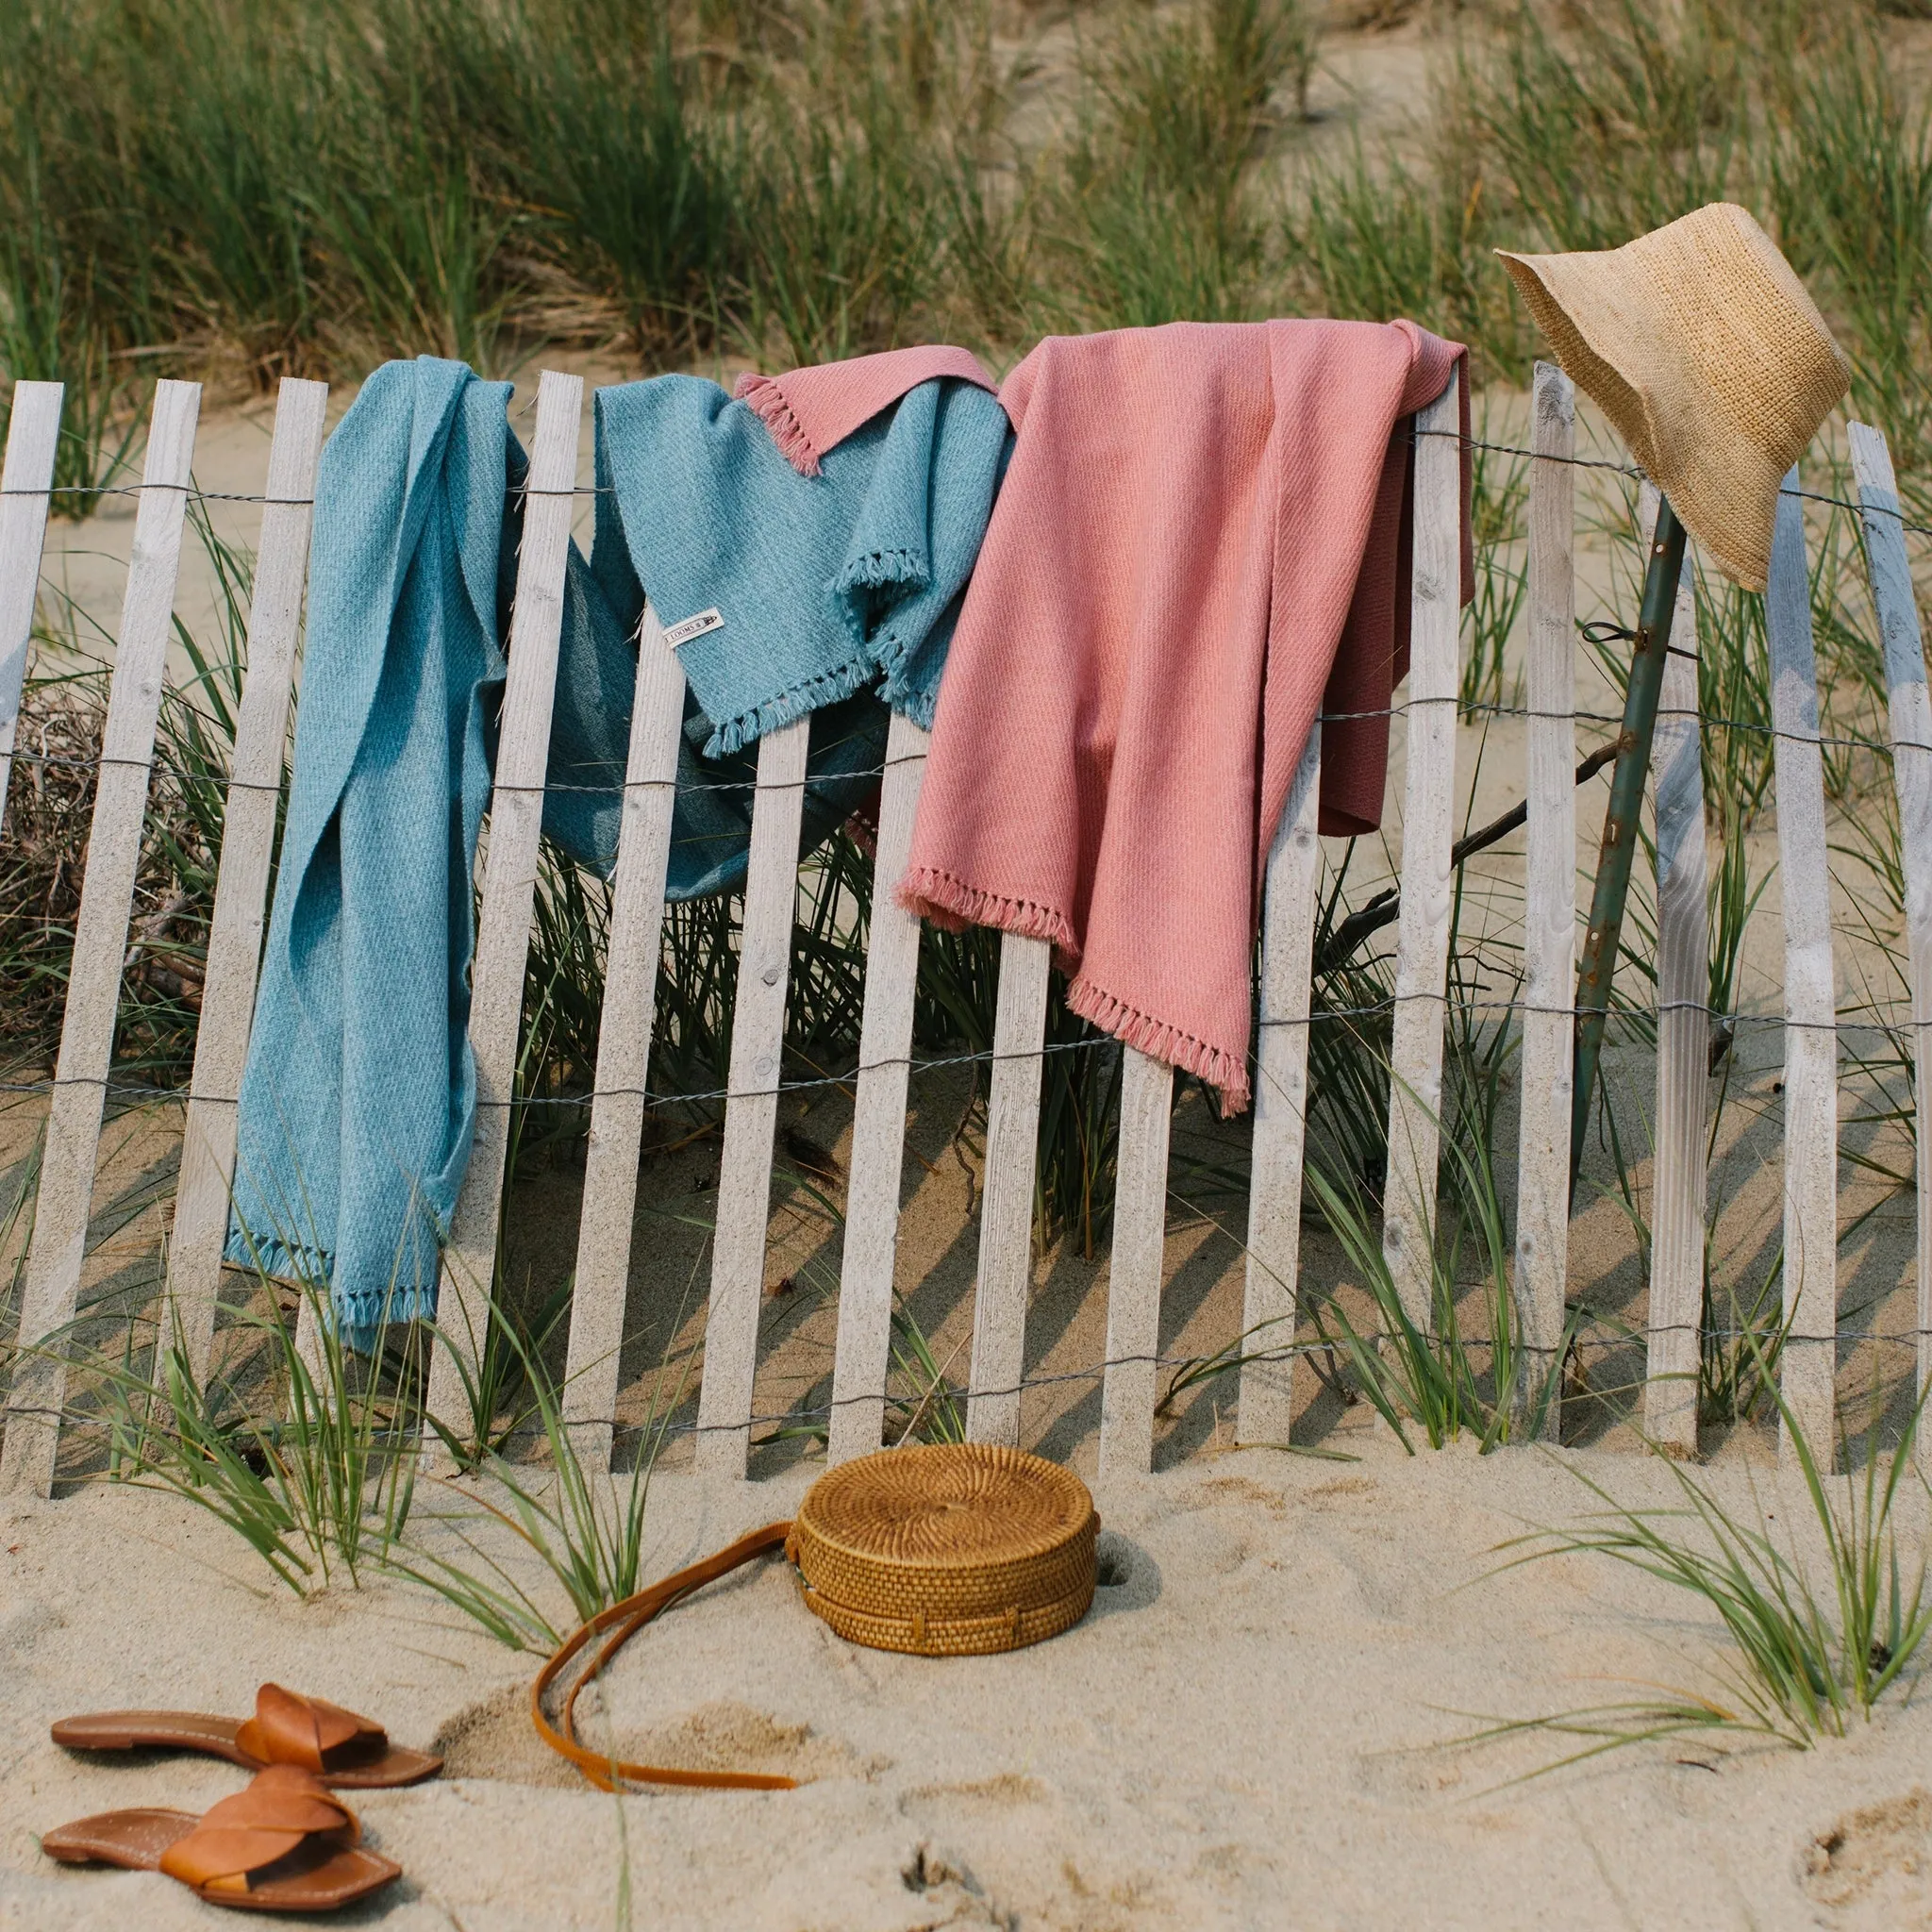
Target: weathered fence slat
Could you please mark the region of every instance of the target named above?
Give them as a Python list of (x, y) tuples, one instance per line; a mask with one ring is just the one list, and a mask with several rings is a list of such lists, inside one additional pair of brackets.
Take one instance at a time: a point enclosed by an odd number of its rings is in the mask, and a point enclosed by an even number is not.
[(1321, 724), (1313, 726), (1271, 848), (1265, 876), (1245, 1282), (1236, 1439), (1243, 1444), (1287, 1443), (1295, 1408), (1294, 1342), (1307, 1086), (1312, 955), (1321, 859), (1317, 829), (1321, 764)]
[(1401, 889), (1383, 1248), (1405, 1308), (1419, 1326), (1431, 1317), (1451, 897), (1451, 855), (1458, 691), (1460, 528), (1457, 376), (1436, 403), (1418, 414), (1414, 475), (1413, 585)]
[(797, 881), (809, 720), (802, 719), (765, 736), (760, 741), (733, 1028), (727, 1099), (700, 1394), (696, 1460), (705, 1472), (741, 1476), (746, 1472), (770, 1208), (771, 1183)]
[(1101, 1481), (1145, 1473), (1151, 1467), (1165, 1231), (1173, 1077), (1170, 1066), (1128, 1047), (1124, 1055), (1116, 1199), (1110, 1260), (1098, 1467)]
[(199, 384), (163, 380), (157, 387), (106, 722), (82, 892), (35, 1212), (16, 1361), (0, 1458), (0, 1491), (47, 1493), (52, 1487), (67, 1378), (63, 1334), (76, 1308), (157, 724), (160, 706), (201, 391)]
[(1049, 941), (1007, 933), (1002, 941), (988, 1119), (967, 1424), (969, 1440), (1011, 1444), (1018, 1443), (1025, 1323), (1031, 1278), (1031, 1234), (1050, 953)]
[(190, 1098), (185, 1120), (173, 1234), (168, 1252), (167, 1295), (187, 1363), (198, 1377), (209, 1368), (236, 1152), (237, 1107), (250, 1036), (285, 753), (291, 683), (300, 632), (309, 547), (314, 485), (328, 395), (327, 384), (286, 377), (280, 385), (248, 623), (245, 681), (239, 708)]
[[(1671, 650), (1663, 670), (1652, 758), (1657, 852), (1658, 1016), (1651, 1271), (1644, 1423), (1650, 1441), (1677, 1454), (1694, 1455), (1697, 1444), (1697, 1398), (1707, 1221), (1709, 940), (1705, 800), (1703, 789), (1693, 564), (1688, 558), (1677, 585)], [(1654, 529), (1660, 498), (1648, 483), (1641, 494), (1641, 531)]]
[(64, 386), (59, 383), (20, 381), (15, 385), (10, 408), (4, 469), (0, 469), (0, 828), (5, 825), (13, 749), (37, 595), (58, 436)]
[(581, 419), (583, 378), (545, 370), (540, 381), (493, 787), (471, 1003), (470, 1038), (475, 1063), (476, 1114), (474, 1144), (442, 1263), (437, 1325), (440, 1344), (430, 1368), (429, 1412), (452, 1427), (468, 1419), (464, 1372), (475, 1373), (485, 1346), (507, 1155), (512, 1133), (511, 1104), (536, 880)]
[[(1514, 1295), (1524, 1363), (1520, 1406), (1561, 1365), (1557, 1358), (1565, 1323), (1570, 1201), (1568, 1169), (1572, 1104), (1575, 927), (1574, 523), (1574, 391), (1570, 379), (1552, 364), (1535, 364), (1528, 540), (1526, 682), (1528, 700), (1524, 1011)], [(1560, 1434), (1560, 1389), (1551, 1391), (1542, 1430), (1553, 1441)]]
[(576, 1255), (563, 1407), (585, 1465), (602, 1468), (609, 1462), (618, 1392), (666, 888), (674, 819), (677, 752), (686, 691), (685, 675), (654, 610), (647, 604), (639, 633), (639, 658), (610, 918), (606, 981)]
[(1785, 1202), (1783, 1283), (1786, 1337), (1781, 1355), (1781, 1385), (1788, 1408), (1823, 1466), (1835, 1455), (1837, 1086), (1836, 993), (1818, 699), (1802, 506), (1794, 465), (1779, 500), (1766, 599), (1774, 738), (1774, 776), (1785, 939)]
[(840, 1295), (828, 1455), (832, 1465), (877, 1450), (881, 1443), (887, 1378), (921, 921), (898, 904), (894, 891), (907, 868), (929, 738), (923, 728), (894, 714), (889, 736), (876, 852)]
[(1906, 921), (1915, 1054), (1917, 1219), (1917, 1376), (1922, 1393), (1932, 1380), (1932, 695), (1928, 695), (1926, 662), (1892, 464), (1885, 439), (1878, 429), (1855, 422), (1848, 425), (1851, 457), (1861, 503), (1873, 596), (1881, 629), (1890, 698), (1890, 721), (1906, 892)]

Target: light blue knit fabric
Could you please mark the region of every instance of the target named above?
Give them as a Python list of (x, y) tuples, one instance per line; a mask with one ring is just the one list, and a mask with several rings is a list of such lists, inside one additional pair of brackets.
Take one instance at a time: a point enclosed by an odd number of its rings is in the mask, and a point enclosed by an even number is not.
[(708, 380), (672, 375), (599, 391), (595, 398), (597, 500), (591, 561), (571, 554), (544, 817), (545, 831), (581, 862), (608, 875), (614, 863), (636, 664), (635, 640), (646, 591), (666, 627), (712, 608), (724, 622), (678, 647), (690, 684), (667, 891), (675, 901), (741, 887), (747, 863), (758, 736), (812, 712), (803, 844), (809, 851), (871, 793), (883, 758), (890, 705), (929, 727), (951, 634), (1013, 437), (1004, 410), (986, 391), (954, 379), (928, 381), (823, 455), (818, 477), (795, 472), (754, 411)]
[[(704, 378), (670, 375), (597, 391), (597, 481), (610, 490), (631, 566), (668, 632), (690, 619), (708, 625), (677, 647), (694, 699), (711, 727), (703, 751), (716, 758), (841, 697), (876, 686), (887, 704), (929, 728), (958, 602), (984, 535), (1011, 428), (994, 395), (958, 380), (928, 380), (821, 457), (816, 477), (794, 471), (754, 409)], [(601, 575), (606, 532), (597, 533)]]
[[(580, 863), (608, 877), (613, 871), (622, 814), (622, 793), (637, 671), (636, 640), (643, 601), (610, 497), (601, 497), (591, 559), (587, 565), (574, 546), (569, 555), (543, 822), (545, 834)], [(758, 751), (755, 743), (714, 758), (699, 751), (712, 729), (688, 691), (685, 732), (680, 741), (666, 895), (674, 901), (711, 896), (741, 888), (747, 870)], [(812, 714), (803, 819), (803, 850), (811, 851), (866, 800), (875, 787), (886, 742), (888, 713), (876, 696), (862, 692)]]
[(460, 363), (424, 358), (377, 370), (325, 448), (320, 463), (302, 691), (287, 822), (241, 1104), (230, 1260), (330, 1288), (346, 1339), (365, 1346), (379, 1324), (433, 1313), (438, 1260), (469, 1156), (475, 1103), (466, 981), (474, 945), (472, 872), (491, 767), (491, 700), (506, 667), (499, 644), (514, 531), (505, 516), (505, 487), (512, 458), (505, 384), (481, 382)]

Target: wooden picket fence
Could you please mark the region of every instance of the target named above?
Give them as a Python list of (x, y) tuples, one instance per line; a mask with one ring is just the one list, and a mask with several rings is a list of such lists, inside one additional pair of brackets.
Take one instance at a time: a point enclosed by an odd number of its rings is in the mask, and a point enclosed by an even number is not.
[[(157, 386), (0, 1457), (0, 1490), (51, 1490), (68, 1374), (59, 1347), (76, 1312), (201, 391), (184, 381)], [(213, 1334), (327, 388), (289, 379), (280, 387), (166, 1287), (197, 1368), (207, 1368)], [(1529, 529), (1525, 979), (1515, 1289), (1532, 1374), (1554, 1363), (1565, 1323), (1573, 998), (1576, 957), (1574, 399), (1570, 383), (1540, 365), (1534, 393)], [(484, 874), (471, 1028), (480, 1105), (471, 1161), (447, 1250), (429, 1407), (462, 1413), (461, 1373), (486, 1327), (508, 1145), (583, 397), (580, 377), (545, 373), (539, 392), (518, 589)], [(1384, 1247), (1406, 1307), (1424, 1324), (1430, 1306), (1457, 794), (1458, 456), (1455, 387), (1418, 419), (1402, 867)], [(1824, 792), (1801, 500), (1781, 501), (1768, 605), (1786, 945), (1784, 1392), (1814, 1441), (1830, 1441), (1836, 1355), (1837, 1017)], [(566, 1369), (565, 1413), (593, 1455), (608, 1459), (614, 1427), (683, 695), (683, 672), (648, 611), (642, 624)], [(1646, 1430), (1660, 1443), (1692, 1450), (1707, 1212), (1707, 825), (1688, 571), (1655, 753), (1658, 867), (1658, 1050)], [(741, 1476), (747, 1469), (806, 769), (807, 724), (760, 741), (698, 1413), (700, 1468)], [(904, 871), (919, 796), (927, 735), (901, 718), (890, 730), (874, 891), (835, 1357), (829, 1457), (839, 1461), (882, 1441), (919, 927), (891, 890)], [(1316, 827), (1321, 746), (1317, 726), (1267, 863), (1243, 1322), (1244, 1334), (1291, 1337), (1296, 1314), (1312, 950), (1321, 864)], [(1008, 936), (1001, 950), (966, 1427), (974, 1439), (1019, 1440), (1049, 949)], [(1932, 1134), (1924, 1129), (1932, 1043), (1932, 704), (1902, 523), (1884, 439), (1853, 425), (1852, 447), (1890, 694), (1918, 1055), (1918, 1373), (1932, 1371)], [(1152, 1460), (1172, 1074), (1126, 1049), (1108, 1310), (1099, 1473), (1104, 1483)], [(47, 516), (62, 390), (20, 383), (0, 481), (0, 810), (3, 811)], [(1238, 1438), (1286, 1441), (1297, 1400), (1291, 1353), (1262, 1344), (1239, 1377)]]

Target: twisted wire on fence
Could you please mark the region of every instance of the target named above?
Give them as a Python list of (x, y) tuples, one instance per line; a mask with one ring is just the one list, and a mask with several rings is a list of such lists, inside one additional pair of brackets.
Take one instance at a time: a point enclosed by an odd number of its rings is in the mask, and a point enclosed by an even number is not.
[[(728, 1087), (660, 1092), (633, 1087), (601, 1088), (567, 1094), (529, 1094), (478, 1100), (479, 1109), (587, 1109), (599, 1098), (635, 1099), (653, 1110), (724, 1103), (739, 1098), (849, 1088), (864, 1067), (903, 1065), (915, 1076), (962, 1067), (1117, 1049), (1120, 1042), (1110, 1035), (1099, 1033), (1003, 1053), (989, 1049), (928, 1057), (900, 1056), (857, 1065), (843, 1072), (793, 1079), (741, 1091)], [(1624, 1005), (1611, 1008), (1611, 1020), (1641, 1024), (1671, 1010), (1702, 1012), (1716, 1025), (1732, 1030), (1748, 1027), (1832, 1032), (1839, 1035), (1910, 1030), (1915, 1023), (1840, 1015), (1831, 1022), (1721, 1008), (1694, 1000), (1675, 1000), (1650, 1006)], [(117, 1081), (107, 1075), (31, 1080), (0, 1079), (0, 1096), (49, 1095), (59, 1085), (99, 1086), (108, 1097), (134, 1103), (187, 1104), (197, 1097), (190, 1088)], [(1406, 999), (1447, 1003), (1448, 995), (1425, 991), (1389, 996), (1361, 1006), (1320, 1006), (1305, 1020), (1262, 1020), (1262, 1028), (1305, 1027), (1386, 1016)], [(1456, 1000), (1457, 1011), (1472, 1014), (1551, 1014), (1574, 1018), (1586, 1009), (1575, 1006), (1534, 1004), (1523, 999)]]
[[(553, 792), (617, 797), (628, 790), (674, 789), (683, 791), (775, 791), (883, 776), (897, 764), (921, 762), (921, 754), (821, 776), (813, 774), (781, 784), (761, 783), (751, 778), (686, 782), (675, 779), (647, 779), (590, 785), (547, 779), (542, 785), (494, 784), (492, 791), (522, 793)], [(1451, 693), (1436, 698), (1407, 699), (1369, 709), (1316, 713), (1317, 723), (1331, 724), (1377, 718), (1401, 719), (1413, 709), (1431, 705), (1456, 704), (1464, 714), (1505, 718), (1574, 720), (1578, 723), (1621, 726), (1622, 715), (1580, 709), (1555, 711), (1487, 701), (1465, 702)], [(1769, 723), (1699, 712), (1699, 723), (1705, 726), (1754, 733), (1762, 737), (1843, 749), (1864, 750), (1889, 756), (1895, 747), (1890, 740), (1872, 736), (1782, 731)], [(16, 749), (13, 762), (53, 769), (92, 770), (115, 766), (153, 770), (153, 760), (74, 756)], [(170, 772), (178, 782), (220, 789), (280, 791), (280, 784), (234, 780), (220, 775)], [(1905, 740), (1906, 749), (1932, 749)]]
[[(269, 496), (261, 493), (205, 491), (190, 484), (141, 484), (55, 485), (46, 490), (0, 489), (0, 496), (140, 496), (147, 490), (166, 490), (185, 494), (189, 501), (311, 506), (313, 497)], [(1449, 441), (1474, 450), (1523, 458), (1535, 462), (1621, 475), (1639, 481), (1652, 480), (1639, 465), (1615, 459), (1559, 455), (1461, 434), (1457, 431), (1414, 428), (1403, 439), (1412, 444), (1424, 437)], [(1894, 517), (1908, 533), (1932, 536), (1932, 525), (1906, 519), (1901, 511), (1799, 488), (1787, 488), (1783, 493), (1857, 513), (1874, 513)], [(568, 491), (537, 491), (525, 486), (507, 486), (505, 501), (520, 501), (532, 497), (593, 497), (617, 493), (614, 486), (578, 485)]]
[[(1777, 1014), (1727, 1010), (1695, 1001), (1672, 1001), (1646, 1008), (1626, 1003), (1613, 1009), (1613, 1018), (1640, 1023), (1673, 1010), (1699, 1011), (1726, 1031), (1754, 1026), (1855, 1033), (1893, 1030), (1886, 1019), (1840, 1015), (1831, 1022), (1799, 1020)], [(1464, 715), (1529, 719), (1551, 717), (1604, 725), (1622, 725), (1622, 715), (1579, 709), (1556, 712), (1490, 701), (1467, 703), (1448, 694), (1438, 698), (1402, 700), (1377, 708), (1317, 714), (1323, 724), (1403, 716), (1422, 705), (1456, 704)], [(737, 1096), (729, 1088), (662, 1093), (625, 1087), (562, 1095), (526, 1094), (487, 1104), (507, 1108), (583, 1108), (600, 1097), (634, 1097), (654, 1109), (726, 1102)], [(1488, 452), (1643, 479), (1645, 473), (1630, 462), (1582, 457), (1562, 457), (1449, 431), (1416, 429), (1408, 434), (1411, 442), (1426, 435)], [(1699, 713), (1701, 725), (1890, 757), (1894, 746), (1885, 739), (1818, 732), (1791, 734), (1762, 721)], [(1116, 1043), (1098, 1034), (1007, 1056), (981, 1051), (904, 1060), (913, 1074), (1047, 1055), (1102, 1050)], [(1390, 994), (1366, 1006), (1320, 1006), (1307, 1021), (1262, 1024), (1306, 1025), (1384, 1017), (1404, 998), (1441, 1000), (1440, 993)], [(617, 796), (630, 790), (679, 787), (674, 778), (596, 784), (547, 781), (540, 786), (496, 786), (494, 790)], [(43, 753), (16, 747), (12, 758), (20, 765), (85, 770), (118, 765), (153, 770), (153, 761)], [(182, 489), (180, 485), (59, 485), (48, 491), (0, 491), (0, 495), (141, 495), (146, 488)], [(92, 1081), (118, 1099), (184, 1101), (193, 1097), (189, 1090), (105, 1080)], [(1579, 1008), (1457, 999), (1459, 1011), (1577, 1014)], [(190, 488), (185, 492), (194, 502), (308, 504), (313, 500)], [(170, 771), (174, 782), (225, 789), (280, 790), (283, 781), (271, 784)], [(779, 1093), (849, 1086), (857, 1070), (780, 1082)], [(748, 779), (686, 782), (679, 790), (747, 793), (776, 789)], [(1860, 515), (1869, 507), (1824, 492), (1793, 489), (1786, 492)], [(896, 763), (919, 761), (916, 756), (836, 774), (839, 782), (884, 776)], [(508, 489), (508, 500), (534, 494), (589, 496), (610, 493), (610, 486), (582, 485), (567, 492)], [(0, 1081), (0, 1094), (48, 1094), (55, 1081)], [(1870, 509), (1896, 518), (1907, 532), (1932, 537), (1932, 525), (1919, 524), (1882, 505)], [(825, 781), (809, 774), (791, 784), (808, 788)]]
[[(1135, 1366), (1230, 1374), (1250, 1364), (1275, 1365), (1327, 1357), (1338, 1368), (1345, 1366), (1347, 1344), (1327, 1338), (1216, 1355), (1147, 1353), (1114, 1356), (1087, 1368), (1034, 1372), (1000, 1388), (978, 1391), (949, 1383), (897, 1395), (871, 1391), (769, 1411), (754, 1411), (747, 1421), (705, 1423), (695, 1419), (652, 1421), (648, 1432), (669, 1438), (774, 1428), (799, 1435), (800, 1425), (828, 1421), (841, 1408), (862, 1405), (956, 1402), (974, 1394), (996, 1401), (1045, 1388), (1103, 1384), (1110, 1370)], [(1664, 1328), (1594, 1335), (1579, 1332), (1570, 1337), (1566, 1351), (1577, 1357), (1590, 1352), (1601, 1357), (1644, 1349), (1651, 1334), (1676, 1331), (1695, 1333), (1707, 1342), (1766, 1341), (1762, 1331), (1668, 1324)], [(1886, 1332), (1840, 1327), (1830, 1341), (1916, 1350), (1923, 1329), (1907, 1328)], [(54, 1418), (72, 1430), (107, 1429), (113, 1425), (79, 1408), (53, 1409), (25, 1407), (18, 1412)], [(1493, 1338), (1462, 1334), (1457, 1344), (1468, 1350), (1491, 1353), (1505, 1344), (1522, 1355), (1550, 1356), (1556, 1351), (1532, 1349), (1519, 1341), (1500, 1345)], [(1365, 1348), (1380, 1350), (1403, 1339), (1380, 1330), (1357, 1330), (1354, 1340)], [(1624, 1393), (1641, 1385), (1641, 1375), (1635, 1382), (1591, 1389), (1598, 1397)], [(1616, 1327), (1615, 1322), (1600, 1318), (1595, 1325)]]

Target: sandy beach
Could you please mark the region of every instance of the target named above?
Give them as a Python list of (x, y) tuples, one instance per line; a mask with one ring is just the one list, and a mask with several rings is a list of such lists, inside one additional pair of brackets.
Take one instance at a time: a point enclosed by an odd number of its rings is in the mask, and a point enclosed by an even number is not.
[[(242, 1786), (233, 1767), (190, 1757), (82, 1760), (47, 1741), (51, 1719), (116, 1703), (240, 1712), (269, 1677), (379, 1715), (398, 1740), (448, 1755), (441, 1781), (360, 1800), (369, 1841), (407, 1870), (390, 1896), (333, 1922), (481, 1932), (643, 1925), (809, 1932), (908, 1932), (937, 1926), (1073, 1928), (1457, 1925), (1900, 1927), (1932, 1923), (1932, 1710), (1903, 1707), (1804, 1754), (1725, 1733), (1666, 1741), (1523, 1781), (1574, 1747), (1548, 1732), (1471, 1745), (1487, 1721), (1550, 1715), (1638, 1693), (1633, 1684), (1712, 1689), (1713, 1630), (1677, 1597), (1601, 1559), (1567, 1557), (1497, 1575), (1498, 1543), (1592, 1506), (1571, 1463), (1630, 1503), (1666, 1499), (1669, 1474), (1655, 1460), (1607, 1452), (1403, 1453), (1358, 1409), (1327, 1441), (1346, 1463), (1258, 1450), (1208, 1456), (1101, 1497), (1104, 1586), (1087, 1621), (1059, 1640), (1003, 1657), (930, 1661), (855, 1649), (808, 1614), (781, 1561), (741, 1574), (663, 1618), (613, 1665), (585, 1734), (624, 1755), (796, 1775), (797, 1791), (597, 1793), (535, 1740), (524, 1708), (533, 1661), (491, 1643), (421, 1591), (392, 1582), (295, 1601), (228, 1535), (175, 1500), (99, 1490), (7, 1516), (0, 1638), (9, 1661), (0, 1724), (0, 1925), (26, 1928), (207, 1925), (211, 1916), (168, 1878), (58, 1868), (36, 1854), (38, 1829), (122, 1804), (201, 1807)], [(795, 1506), (808, 1472), (724, 1490), (668, 1475), (652, 1491), (649, 1570), (662, 1573)], [(1788, 1520), (1776, 1474), (1733, 1455), (1707, 1474), (1729, 1502)]]

